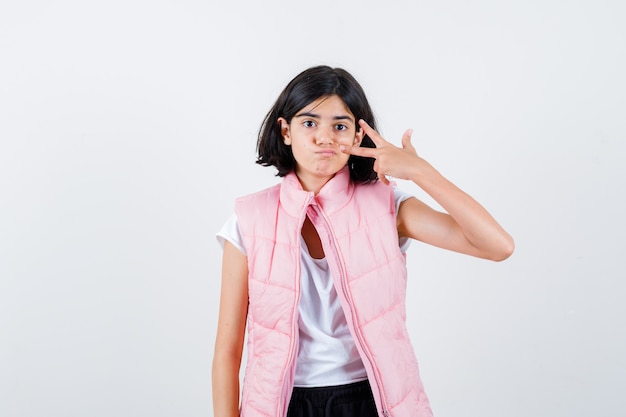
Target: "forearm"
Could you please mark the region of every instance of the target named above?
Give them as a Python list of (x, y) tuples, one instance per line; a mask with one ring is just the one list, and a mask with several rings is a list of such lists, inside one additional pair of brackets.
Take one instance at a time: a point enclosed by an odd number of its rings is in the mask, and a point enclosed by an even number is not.
[(454, 220), (467, 240), (482, 253), (484, 257), (494, 260), (506, 259), (513, 251), (514, 243), (511, 237), (489, 213), (486, 209), (470, 196), (447, 179), (426, 161), (420, 158), (419, 162), (411, 172), (410, 179), (432, 197)]
[(420, 240), (433, 245), (487, 259), (498, 260), (506, 259), (512, 252), (514, 247), (513, 240), (486, 210), (471, 197), (442, 176), (436, 169), (418, 155), (411, 142), (412, 130), (407, 130), (402, 137), (402, 148), (398, 148), (388, 143), (364, 121), (360, 119), (359, 124), (374, 142), (377, 148), (350, 147), (343, 146), (341, 150), (350, 154), (375, 159), (374, 168), (383, 183), (388, 183), (386, 176), (411, 180), (431, 196), (448, 214), (441, 213), (416, 200), (410, 203), (406, 202), (401, 205), (398, 215), (398, 231), (400, 235)]
[(240, 358), (237, 358), (232, 354), (216, 352), (213, 360), (212, 377), (213, 408), (214, 412), (214, 417), (239, 417), (239, 394), (240, 390), (239, 381), (239, 376)]

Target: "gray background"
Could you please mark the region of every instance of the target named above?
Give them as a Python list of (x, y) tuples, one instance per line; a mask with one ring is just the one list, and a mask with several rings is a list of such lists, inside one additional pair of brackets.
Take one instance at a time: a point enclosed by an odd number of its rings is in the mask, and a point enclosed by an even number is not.
[[(396, 1), (234, 2), (219, 6), (207, 1), (122, 1), (94, 2), (3, 1), (0, 7), (0, 416), (211, 416), (210, 369), (217, 316), (221, 252), (213, 236), (232, 210), (234, 198), (274, 183), (273, 170), (254, 165), (255, 134), (266, 112), (289, 79), (308, 66), (323, 63), (347, 68), (362, 83), (378, 116), (383, 135), (397, 145), (405, 128), (413, 127), (416, 149), (445, 175), (483, 203), (516, 239), (516, 253), (504, 263), (481, 261), (414, 243), (409, 251), (409, 327), (436, 416), (623, 416), (626, 411), (626, 317), (623, 257), (626, 117), (626, 7), (623, 1)], [(429, 201), (413, 184), (401, 182), (400, 186)]]

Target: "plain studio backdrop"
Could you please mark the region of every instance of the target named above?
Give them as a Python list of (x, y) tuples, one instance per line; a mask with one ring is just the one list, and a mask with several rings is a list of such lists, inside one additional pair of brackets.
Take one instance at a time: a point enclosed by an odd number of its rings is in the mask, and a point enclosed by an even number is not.
[[(408, 326), (436, 416), (550, 417), (623, 416), (626, 410), (626, 286), (624, 282), (626, 93), (626, 7), (623, 1), (337, 1), (298, 2), (124, 1), (91, 2), (3, 1), (0, 10), (0, 417), (212, 416), (210, 372), (219, 300), (221, 252), (214, 235), (232, 211), (234, 198), (278, 182), (273, 169), (254, 164), (256, 137), (261, 121), (286, 83), (304, 68), (322, 63), (347, 68), (362, 83), (377, 115), (383, 136), (397, 145), (405, 128), (414, 128), (413, 142), (422, 156), (487, 207), (516, 240), (516, 253), (503, 264), (474, 259), (414, 242), (409, 250)], [(432, 203), (414, 184), (399, 180), (399, 186)]]

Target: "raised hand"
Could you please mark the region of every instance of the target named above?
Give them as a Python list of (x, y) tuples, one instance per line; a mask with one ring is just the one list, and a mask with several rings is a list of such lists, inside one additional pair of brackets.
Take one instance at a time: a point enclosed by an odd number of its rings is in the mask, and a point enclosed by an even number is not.
[(372, 140), (377, 148), (368, 148), (356, 146), (351, 147), (342, 145), (340, 148), (341, 152), (364, 157), (370, 157), (375, 159), (374, 169), (383, 183), (389, 184), (386, 175), (401, 179), (410, 180), (414, 179), (418, 166), (423, 160), (418, 156), (416, 151), (411, 142), (412, 129), (408, 129), (402, 136), (402, 148), (397, 147), (385, 140), (378, 132), (373, 129), (363, 120), (359, 120), (359, 125)]

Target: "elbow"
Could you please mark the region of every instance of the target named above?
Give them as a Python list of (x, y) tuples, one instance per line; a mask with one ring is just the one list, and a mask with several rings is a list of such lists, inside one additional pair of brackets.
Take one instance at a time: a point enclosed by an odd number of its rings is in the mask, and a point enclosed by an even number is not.
[(503, 240), (496, 250), (493, 251), (489, 259), (496, 262), (500, 262), (505, 260), (509, 258), (513, 254), (515, 247), (514, 241), (511, 236), (507, 235)]

